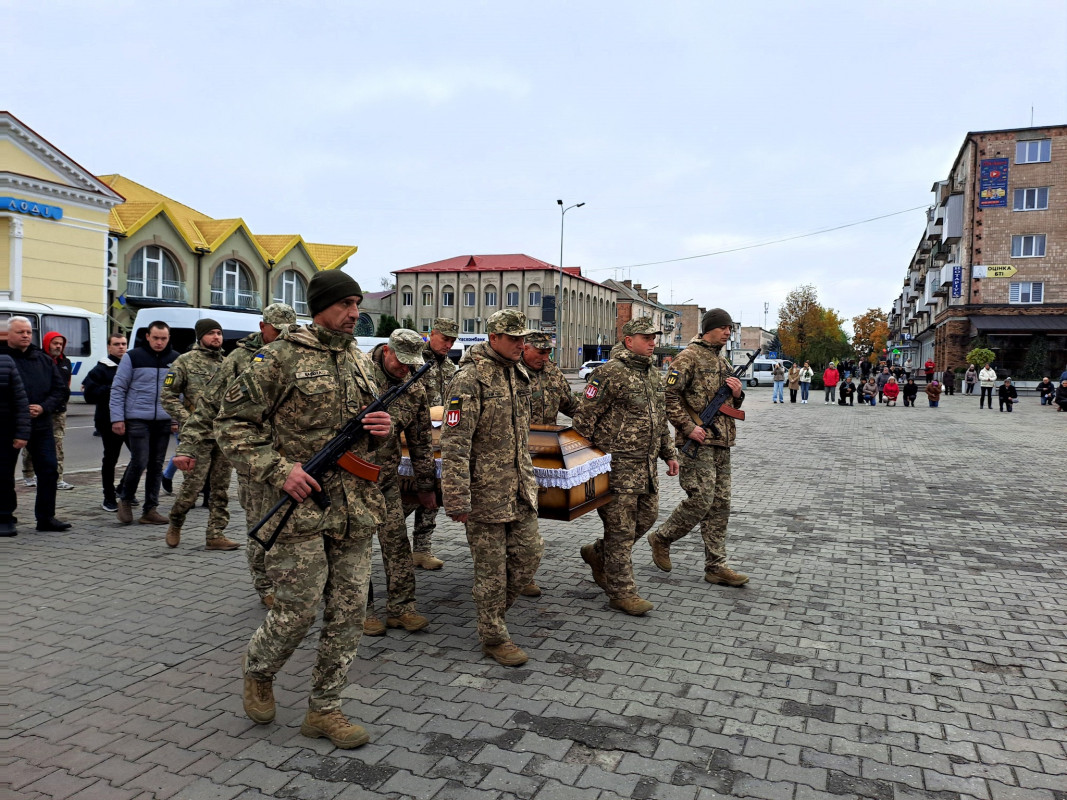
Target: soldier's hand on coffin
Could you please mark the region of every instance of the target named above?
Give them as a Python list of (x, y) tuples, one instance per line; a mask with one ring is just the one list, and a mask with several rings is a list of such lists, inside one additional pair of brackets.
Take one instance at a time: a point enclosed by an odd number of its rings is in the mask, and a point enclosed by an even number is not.
[(319, 483), (304, 471), (301, 464), (297, 463), (290, 472), (282, 488), (287, 493), (298, 502), (302, 502), (309, 496), (312, 491), (320, 491), (321, 487)]
[(421, 506), (429, 510), (434, 510), (438, 508), (435, 493), (431, 491), (417, 492), (418, 500)]
[(678, 475), (680, 468), (679, 461), (672, 459), (666, 462), (668, 467), (667, 471), (667, 475), (671, 477)]
[(196, 459), (188, 456), (175, 456), (173, 460), (175, 467), (184, 472), (189, 472), (195, 469), (196, 463)]
[(392, 421), (388, 412), (382, 411), (368, 413), (363, 419), (363, 426), (366, 431), (373, 436), (380, 438), (384, 438), (388, 437), (392, 429)]

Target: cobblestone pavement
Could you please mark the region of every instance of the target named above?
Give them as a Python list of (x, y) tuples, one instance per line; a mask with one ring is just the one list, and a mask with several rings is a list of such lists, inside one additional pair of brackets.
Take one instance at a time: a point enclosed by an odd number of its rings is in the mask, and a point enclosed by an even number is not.
[[(1064, 488), (1067, 416), (1041, 409), (1032, 397), (1014, 414), (978, 410), (976, 398), (947, 397), (940, 408), (873, 408), (770, 404), (770, 390), (752, 389), (734, 458), (734, 516), (730, 531), (732, 564), (753, 576), (744, 589), (711, 586), (702, 581), (699, 536), (689, 536), (674, 547), (674, 572), (656, 571), (643, 541), (635, 550), (637, 583), (657, 609), (642, 619), (610, 611), (577, 552), (599, 529), (595, 513), (571, 523), (546, 523), (541, 599), (520, 598), (508, 621), (517, 642), (532, 655), (524, 669), (505, 669), (480, 656), (474, 629), (469, 557), (460, 527), (446, 522), (438, 528), (437, 551), (448, 563), (442, 572), (418, 572), (420, 607), (433, 621), (427, 630), (362, 640), (345, 710), (370, 728), (372, 743), (347, 752), (299, 735), (316, 639), (311, 635), (279, 677), (276, 724), (255, 726), (241, 713), (240, 659), (247, 640), (264, 615), (247, 577), (244, 554), (203, 551), (204, 511), (192, 513), (180, 548), (167, 550), (161, 527), (117, 526), (86, 475), (75, 492), (60, 493), (61, 516), (76, 523), (69, 534), (37, 533), (25, 522), (31, 498), (21, 487), (22, 533), (0, 544), (7, 603), (3, 792), (18, 798), (472, 798), (817, 798), (1050, 800), (1067, 798), (1067, 598)], [(663, 478), (664, 513), (680, 498), (676, 480)]]

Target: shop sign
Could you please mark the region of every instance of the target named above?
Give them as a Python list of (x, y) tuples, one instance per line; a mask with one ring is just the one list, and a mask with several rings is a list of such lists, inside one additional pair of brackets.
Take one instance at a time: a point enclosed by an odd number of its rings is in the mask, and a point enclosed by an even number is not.
[(63, 211), (61, 207), (42, 204), (34, 201), (10, 197), (0, 197), (0, 211), (8, 211), (57, 220), (62, 219)]
[(952, 273), (952, 281), (951, 296), (954, 298), (958, 298), (962, 296), (962, 274), (963, 270), (962, 265), (954, 265)]

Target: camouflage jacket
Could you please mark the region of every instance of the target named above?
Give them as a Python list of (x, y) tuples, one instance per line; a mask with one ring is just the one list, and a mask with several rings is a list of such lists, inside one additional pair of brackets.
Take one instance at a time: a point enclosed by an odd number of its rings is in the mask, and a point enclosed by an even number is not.
[(205, 348), (197, 342), (191, 350), (179, 356), (171, 365), (170, 370), (164, 380), (160, 395), (160, 402), (171, 418), (179, 422), (179, 431), (183, 430), (192, 410), (199, 404), (201, 397), (223, 362), (224, 355), (222, 351)]
[(572, 418), (578, 407), (578, 401), (571, 389), (566, 378), (558, 367), (553, 362), (547, 362), (542, 370), (538, 371), (526, 367), (526, 371), (530, 378), (531, 388), (531, 419), (533, 424), (555, 425), (560, 410)]
[(649, 359), (624, 349), (592, 373), (584, 396), (573, 419), (573, 426), (597, 447), (612, 455), (610, 484), (613, 491), (628, 494), (644, 494), (658, 491), (657, 457), (666, 460), (677, 459), (667, 423), (661, 377)]
[[(425, 386), (419, 380), (391, 404), (389, 412), (393, 420), (393, 434), (375, 450), (374, 462), (382, 467), (381, 484), (387, 485), (398, 480), (398, 469), (402, 456), (399, 438), (402, 431), (406, 441), (418, 491), (434, 491), (436, 484), (436, 471), (432, 440), (432, 429)], [(374, 377), (383, 389), (402, 383), (404, 379), (398, 379), (386, 372), (382, 363), (382, 349), (384, 345), (379, 344), (372, 351), (370, 357), (374, 367)]]
[(447, 388), (450, 381), (458, 369), (450, 358), (437, 356), (427, 343), (423, 351), (424, 358), (434, 364), (421, 380), (426, 389), (429, 406), (438, 406), (442, 405), (447, 394)]
[[(714, 347), (696, 336), (674, 360), (666, 378), (666, 407), (668, 418), (675, 428), (675, 441), (679, 446), (685, 443), (699, 420), (699, 415), (734, 371), (730, 363), (720, 356), (721, 346)], [(720, 413), (716, 415), (712, 425), (704, 427), (708, 435), (704, 444), (708, 446), (731, 447), (735, 442), (735, 420)], [(740, 407), (744, 398), (743, 392), (741, 397), (728, 400), (736, 408)]]
[[(245, 481), (272, 486), (277, 497), (295, 463), (307, 461), (380, 391), (378, 386), (371, 386), (363, 372), (373, 381), (373, 365), (357, 347), (352, 337), (314, 325), (294, 326), (253, 355), (250, 365), (233, 380), (225, 391), (214, 428), (219, 445)], [(340, 468), (327, 474), (322, 485), (331, 502), (325, 510), (309, 499), (299, 504), (280, 536), (286, 541), (300, 541), (324, 535), (336, 538), (370, 537), (386, 515), (385, 501), (377, 485), (363, 480)], [(350, 452), (372, 462), (369, 454), (380, 442), (369, 435), (359, 439)]]
[(450, 383), (441, 440), (443, 468), (442, 488), (446, 512), (450, 515), (468, 513), (474, 522), (506, 522), (520, 519), (521, 503), (536, 511), (538, 491), (528, 445), (530, 421), (530, 379), (522, 366), (501, 358), (486, 341), (467, 350), (457, 372)]
[(235, 377), (247, 367), (255, 353), (264, 346), (260, 332), (242, 338), (236, 347), (223, 361), (218, 370), (202, 394), (198, 403), (182, 427), (180, 440), (175, 455), (199, 458), (201, 447), (206, 443), (214, 444), (213, 424), (226, 389)]

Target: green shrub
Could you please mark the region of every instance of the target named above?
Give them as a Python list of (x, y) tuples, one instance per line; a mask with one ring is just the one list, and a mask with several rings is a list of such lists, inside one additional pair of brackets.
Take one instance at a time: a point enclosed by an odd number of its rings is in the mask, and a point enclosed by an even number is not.
[(979, 370), (987, 364), (992, 364), (996, 358), (995, 353), (991, 350), (986, 348), (978, 347), (969, 352), (966, 357), (968, 364), (974, 364)]

